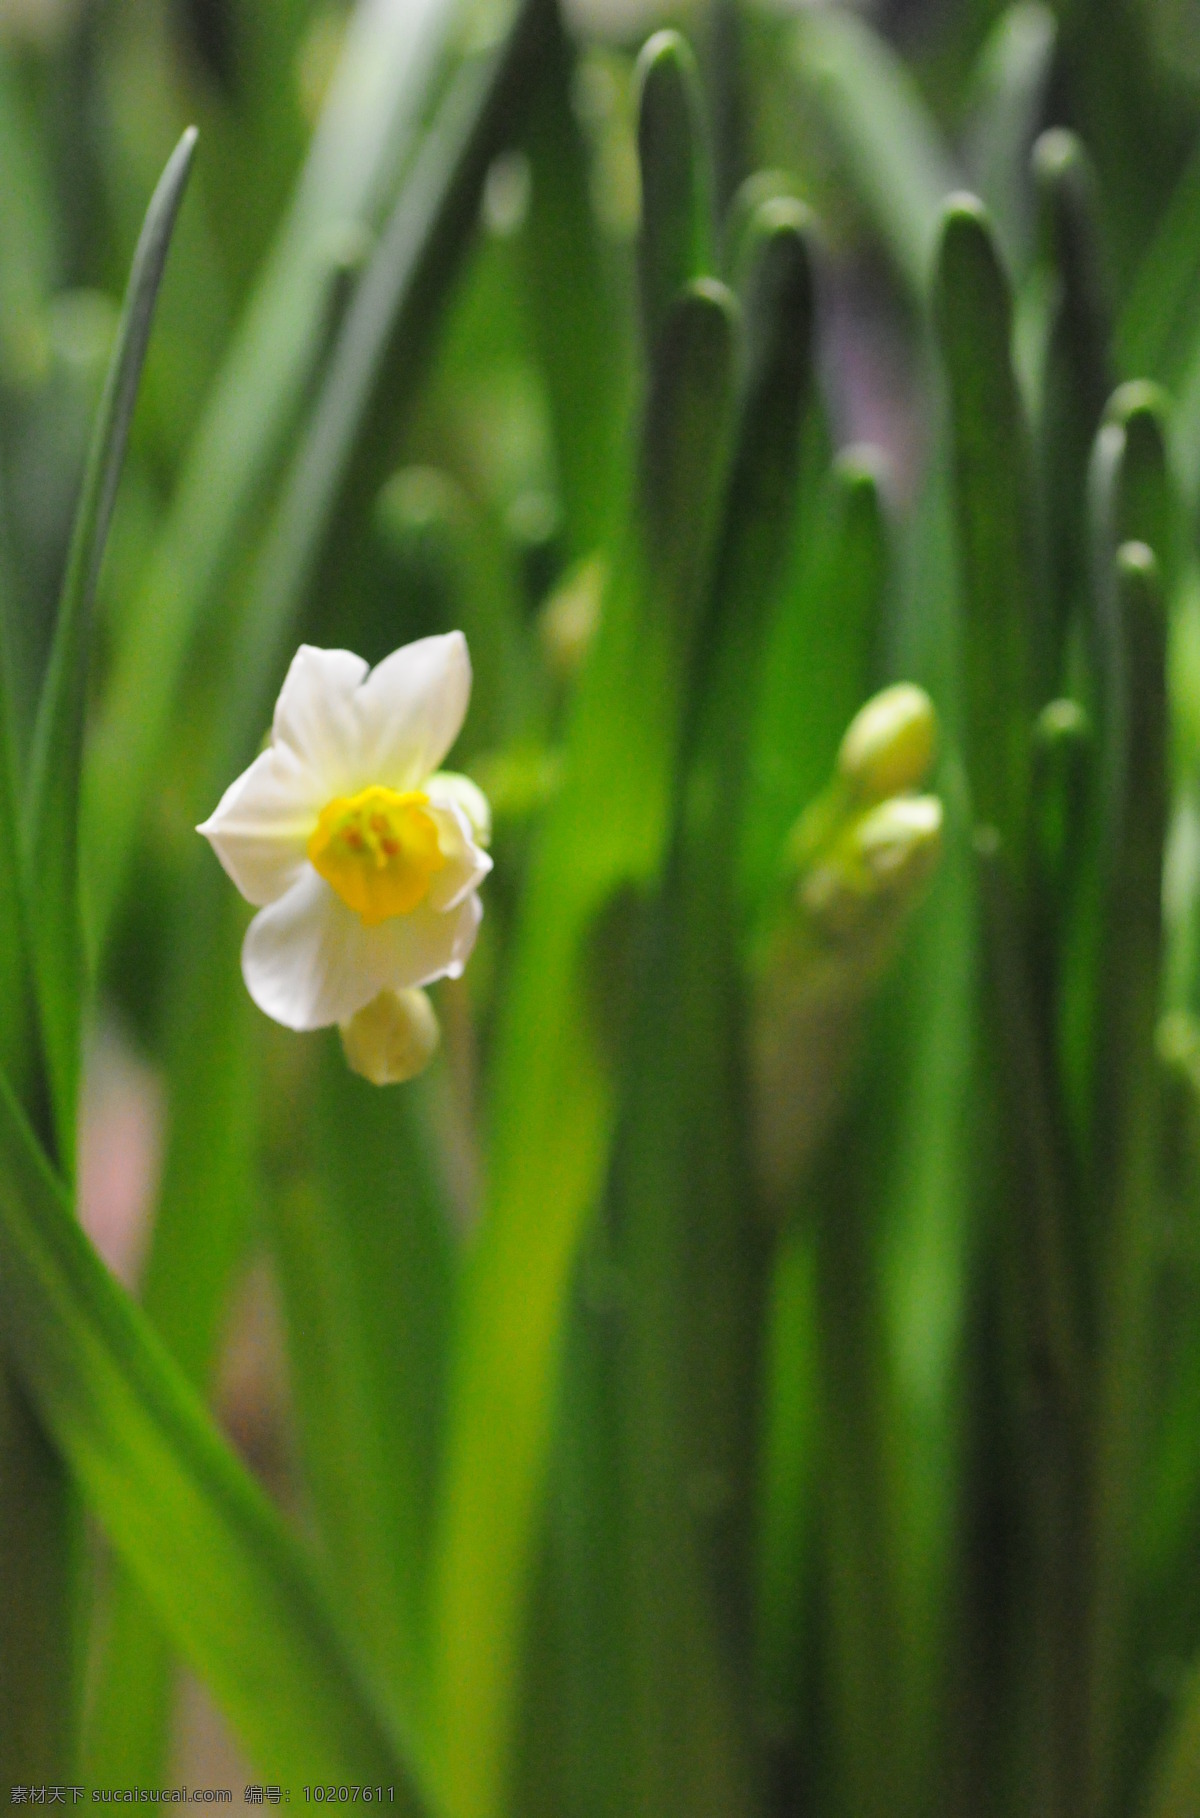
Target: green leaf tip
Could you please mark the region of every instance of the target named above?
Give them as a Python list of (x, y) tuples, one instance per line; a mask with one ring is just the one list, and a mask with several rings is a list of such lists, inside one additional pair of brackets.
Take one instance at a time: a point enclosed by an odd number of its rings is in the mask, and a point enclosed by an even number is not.
[(961, 248), (975, 248), (982, 243), (995, 250), (994, 227), (988, 210), (980, 198), (969, 191), (954, 191), (947, 196), (943, 205), (939, 226), (939, 264), (943, 263)]
[(1010, 283), (992, 218), (983, 202), (969, 191), (960, 191), (948, 196), (941, 216), (934, 270), (934, 309), (944, 336), (954, 316), (953, 302), (959, 295), (970, 296), (975, 307), (1004, 311), (1006, 319), (1011, 309)]
[(635, 70), (638, 148), (642, 191), (641, 225), (638, 240), (638, 272), (645, 344), (653, 350), (674, 300), (687, 283), (713, 268), (711, 181), (699, 78), (693, 53), (678, 31), (664, 30), (651, 37), (643, 48)]
[(1144, 542), (1132, 540), (1120, 545), (1116, 558), (1118, 572), (1122, 580), (1129, 583), (1133, 589), (1142, 591), (1143, 596), (1156, 594), (1159, 582), (1159, 564), (1154, 552)]
[(889, 463), (884, 451), (872, 443), (852, 443), (839, 450), (830, 466), (840, 488), (850, 496), (882, 495), (889, 479)]
[(1136, 419), (1152, 419), (1164, 433), (1170, 410), (1170, 400), (1164, 388), (1152, 380), (1138, 379), (1120, 385), (1110, 398), (1105, 414), (1105, 423), (1118, 424), (1127, 430)]

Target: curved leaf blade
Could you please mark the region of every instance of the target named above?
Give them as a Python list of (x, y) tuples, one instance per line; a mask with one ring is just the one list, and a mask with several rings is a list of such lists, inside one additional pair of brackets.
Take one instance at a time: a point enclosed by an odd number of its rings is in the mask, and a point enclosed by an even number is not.
[(299, 1784), (316, 1778), (394, 1783), (399, 1809), (416, 1818), (423, 1808), (406, 1774), (398, 1742), (381, 1718), (330, 1618), (322, 1593), (264, 1495), (234, 1458), (151, 1328), (104, 1268), (71, 1214), (70, 1206), (6, 1086), (0, 1081), (0, 1274), (4, 1281), (4, 1332), (31, 1397), (126, 1565), (135, 1573), (173, 1640), (213, 1689), (250, 1752), (272, 1776)]
[(84, 712), (95, 594), (159, 290), (196, 143), (196, 128), (188, 128), (169, 160), (152, 197), (136, 249), (119, 330), (96, 423), (68, 558), (51, 656), (36, 722), (24, 826), (31, 881), (36, 867), (36, 912), (28, 917), (36, 990), (61, 1154), (72, 1155), (80, 1017), (85, 971), (79, 900), (78, 831)]

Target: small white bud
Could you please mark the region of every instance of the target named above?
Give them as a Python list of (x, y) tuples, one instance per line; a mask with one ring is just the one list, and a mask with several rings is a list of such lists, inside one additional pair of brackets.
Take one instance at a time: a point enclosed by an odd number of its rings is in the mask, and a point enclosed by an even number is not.
[(376, 1085), (399, 1084), (420, 1074), (430, 1062), (441, 1040), (438, 1021), (427, 994), (419, 988), (400, 991), (384, 990), (339, 1028), (346, 1060), (352, 1070)]

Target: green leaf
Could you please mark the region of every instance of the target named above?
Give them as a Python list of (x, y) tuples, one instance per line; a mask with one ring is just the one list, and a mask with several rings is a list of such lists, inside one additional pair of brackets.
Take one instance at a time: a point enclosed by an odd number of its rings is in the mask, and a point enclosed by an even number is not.
[(913, 300), (922, 301), (927, 292), (943, 200), (955, 184), (953, 166), (934, 124), (900, 59), (875, 32), (847, 9), (807, 9), (795, 33), (795, 65), (835, 143), (850, 182)]
[(153, 1332), (95, 1255), (7, 1088), (0, 1083), (0, 1265), (5, 1281), (4, 1334), (39, 1413), (127, 1567), (136, 1574), (173, 1641), (211, 1686), (252, 1757), (271, 1778), (296, 1784), (317, 1779), (395, 1783), (399, 1808), (414, 1814), (422, 1810), (404, 1768), (396, 1739), (378, 1714), (302, 1558), (260, 1490), (234, 1458)]
[(966, 749), (976, 820), (996, 827), (1019, 868), (1023, 862), (1028, 806), (1031, 720), (1045, 682), (1046, 642), (1037, 562), (1029, 440), (1012, 362), (1012, 311), (1009, 290), (983, 208), (971, 197), (955, 197), (944, 214), (935, 293), (936, 318), (949, 387), (959, 556), (964, 620), (967, 710)]
[(810, 1630), (808, 1592), (813, 1576), (813, 1535), (817, 1473), (817, 1413), (815, 1335), (815, 1274), (811, 1231), (800, 1226), (784, 1233), (774, 1260), (763, 1348), (763, 1433), (759, 1466), (756, 1633), (758, 1694), (765, 1734), (777, 1750), (794, 1745), (801, 1720), (802, 1679)]
[(627, 348), (629, 306), (613, 279), (591, 200), (588, 152), (571, 98), (578, 64), (557, 14), (539, 64), (537, 86), (524, 131), (531, 164), (532, 196), (523, 252), (528, 272), (532, 323), (551, 412), (570, 558), (586, 557), (610, 536), (627, 482), (623, 429), (629, 412), (631, 385)]
[(54, 243), (50, 181), (21, 89), (18, 64), (8, 46), (0, 57), (0, 236), (6, 252), (0, 267), (0, 367), (5, 383), (22, 389), (41, 377), (49, 356), (44, 308), (55, 281), (58, 250)]
[(1126, 542), (1114, 553), (1120, 690), (1110, 715), (1112, 817), (1103, 865), (1102, 929), (1097, 968), (1096, 1087), (1089, 1169), (1096, 1266), (1098, 1349), (1091, 1512), (1092, 1560), (1088, 1686), (1090, 1791), (1098, 1808), (1112, 1800), (1120, 1769), (1117, 1747), (1128, 1642), (1130, 1573), (1137, 1485), (1145, 1465), (1153, 1267), (1159, 1248), (1160, 1085), (1155, 1040), (1161, 992), (1163, 855), (1167, 821), (1168, 761), (1165, 607), (1158, 563), (1146, 544)]
[(620, 1005), (608, 1000), (598, 919), (623, 885), (645, 886), (660, 867), (690, 642), (707, 581), (716, 492), (723, 469), (733, 361), (733, 302), (723, 287), (707, 282), (684, 293), (662, 332), (642, 436), (639, 492), (620, 566), (607, 593), (598, 636), (573, 704), (562, 786), (547, 815), (531, 862), (491, 1078), (489, 1187), (484, 1222), (465, 1268), (455, 1342), (432, 1607), (434, 1743), (442, 1803), (452, 1818), (492, 1818), (501, 1810), (512, 1738), (525, 1604), (541, 1507), (560, 1336), (568, 1283), (583, 1224), (602, 1176), (611, 1126), (613, 1088), (599, 1039)]
[(83, 1695), (84, 1627), (81, 1593), (85, 1536), (73, 1487), (6, 1355), (0, 1365), (0, 1753), (3, 1784), (60, 1783), (77, 1772), (77, 1729)]
[[(170, 1095), (167, 1150), (140, 1295), (144, 1313), (189, 1382), (203, 1395), (208, 1386), (222, 1331), (230, 1281), (251, 1229), (256, 1183), (255, 1149), (260, 1111), (256, 1067), (259, 1018), (244, 988), (238, 958), (244, 926), (243, 906), (215, 865), (196, 877), (189, 868), (170, 927), (186, 956), (172, 974), (167, 1008), (166, 1067)], [(109, 1623), (86, 1736), (89, 1773), (98, 1785), (149, 1784), (166, 1773), (174, 1660), (137, 1579), (117, 1561), (109, 1596)]]
[[(766, 641), (750, 762), (752, 779), (745, 810), (743, 869), (748, 900), (760, 904), (776, 883), (784, 839), (804, 807), (815, 797), (829, 775), (843, 731), (869, 691), (873, 661), (878, 657), (880, 609), (888, 568), (887, 536), (876, 461), (868, 450), (852, 450), (837, 458), (824, 484), (808, 537), (797, 547), (797, 558)], [(803, 713), (796, 710), (796, 677), (812, 678)]]
[(29, 927), (36, 989), (60, 1154), (69, 1162), (73, 1154), (81, 1007), (86, 985), (79, 897), (79, 797), (85, 708), (95, 594), (159, 288), (196, 141), (195, 128), (189, 128), (169, 160), (149, 205), (132, 266), (121, 323), (95, 427), (67, 563), (51, 655), (35, 728), (23, 828), (30, 894)]
[(288, 211), (202, 417), (142, 585), (126, 610), (85, 779), (83, 863), (86, 919), (93, 947), (102, 950), (123, 890), (140, 819), (171, 731), (177, 697), (194, 636), (220, 601), (257, 506), (270, 484), (314, 371), (326, 350), (330, 316), (349, 228), (374, 226), (419, 122), (454, 9), (449, 0), (423, 0), (414, 8), (372, 0), (354, 13), (317, 132)]
[(1057, 44), (1057, 26), (1053, 12), (1037, 0), (1020, 0), (1001, 15), (985, 42), (973, 75), (964, 157), (970, 180), (996, 225), (998, 238), (1013, 269), (1021, 269), (1029, 248), (1030, 228), (1027, 176), (1028, 153), (1042, 120)]
[(1160, 1744), (1150, 1777), (1150, 1785), (1144, 1803), (1138, 1807), (1140, 1818), (1191, 1818), (1200, 1800), (1200, 1667), (1193, 1666), (1189, 1672), (1176, 1711), (1169, 1722), (1166, 1735)]
[(349, 1070), (337, 1039), (323, 1040), (312, 1101), (314, 1175), (285, 1185), (276, 1195), (274, 1245), (279, 1262), (303, 1454), (320, 1532), (339, 1603), (397, 1711), (412, 1714), (422, 1708), (425, 1623), (435, 1470), (456, 1262), (449, 1210), (429, 1152), (427, 1129), (432, 1113), (427, 1081), (392, 1090), (371, 1086)]
[(1169, 597), (1176, 589), (1185, 557), (1186, 538), (1168, 450), (1170, 401), (1157, 385), (1136, 381), (1119, 387), (1109, 402), (1095, 445), (1091, 480), (1093, 519), (1093, 559), (1096, 565), (1096, 612), (1111, 610), (1113, 579), (1111, 565), (1113, 553), (1122, 543), (1136, 541), (1147, 544), (1160, 566), (1162, 583)]
[(1135, 274), (1117, 323), (1116, 340), (1120, 369), (1126, 377), (1148, 376), (1177, 389), (1194, 369), (1200, 325), (1196, 302), (1200, 289), (1200, 145), (1182, 171)]
[(643, 333), (646, 348), (653, 351), (678, 296), (689, 283), (714, 269), (711, 186), (708, 147), (702, 120), (699, 78), (690, 48), (677, 31), (667, 30), (655, 34), (642, 49), (635, 72), (642, 207), (637, 250)]
[[(754, 1202), (742, 1035), (742, 932), (736, 868), (761, 639), (793, 533), (802, 416), (812, 385), (813, 284), (806, 211), (787, 199), (773, 199), (756, 211), (744, 255), (745, 376), (710, 613), (699, 655), (687, 763), (676, 797), (671, 859), (652, 918), (638, 986), (610, 1194), (613, 1255), (628, 1297), (613, 1370), (621, 1481), (625, 1485), (623, 1598), (630, 1646), (632, 1811), (670, 1818), (752, 1812), (757, 1747), (744, 1695), (742, 1646), (753, 1625), (752, 1507), (758, 1416), (757, 1342), (765, 1315), (769, 1243)], [(714, 1508), (696, 1505), (709, 1485)]]
[(1098, 225), (1094, 175), (1083, 147), (1071, 133), (1058, 129), (1043, 134), (1035, 147), (1033, 166), (1039, 201), (1042, 277), (1048, 293), (1048, 321), (1037, 417), (1039, 470), (1043, 491), (1053, 613), (1047, 680), (1052, 688), (1066, 687), (1062, 668), (1069, 630), (1086, 619), (1089, 572), (1086, 530), (1087, 471), (1093, 440), (1111, 389), (1111, 314)]

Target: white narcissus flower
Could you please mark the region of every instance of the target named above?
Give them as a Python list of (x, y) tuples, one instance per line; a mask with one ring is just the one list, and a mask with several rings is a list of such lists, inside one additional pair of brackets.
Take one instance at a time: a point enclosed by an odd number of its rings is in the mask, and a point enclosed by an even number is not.
[(471, 672), (465, 637), (458, 631), (405, 645), (372, 669), (352, 652), (300, 646), (276, 703), (270, 744), (227, 790), (213, 815), (199, 827), (243, 896), (260, 910), (247, 931), (241, 958), (246, 984), (255, 1002), (268, 1016), (297, 1031), (345, 1023), (382, 992), (405, 992), (445, 976), (458, 977), (471, 951), (482, 913), (477, 887), (492, 865), (486, 853), (491, 814), (482, 792), (467, 778), (437, 769), (461, 729), (470, 696)]

